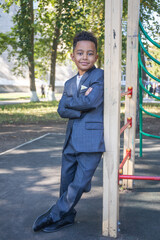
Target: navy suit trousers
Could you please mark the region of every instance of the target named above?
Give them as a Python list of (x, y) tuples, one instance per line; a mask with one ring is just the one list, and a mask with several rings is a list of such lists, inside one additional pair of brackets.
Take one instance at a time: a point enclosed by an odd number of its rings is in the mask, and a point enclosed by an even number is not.
[(72, 139), (71, 136), (63, 152), (62, 158), (61, 179), (60, 192), (60, 196), (58, 200), (54, 206), (52, 208), (51, 212), (53, 220), (54, 221), (58, 221), (64, 217), (69, 215), (73, 215), (75, 212), (74, 208), (77, 203), (80, 199), (84, 191), (85, 192), (89, 192), (91, 188), (91, 180), (96, 169), (101, 159), (103, 153), (102, 152), (86, 153), (80, 153), (75, 151), (72, 144)]

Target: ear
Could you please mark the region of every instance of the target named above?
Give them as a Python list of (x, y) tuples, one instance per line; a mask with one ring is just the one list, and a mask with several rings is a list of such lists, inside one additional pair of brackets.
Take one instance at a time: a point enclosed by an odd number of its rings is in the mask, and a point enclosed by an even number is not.
[(95, 57), (95, 62), (96, 62), (99, 56), (98, 55), (97, 53)]
[(73, 62), (74, 60), (74, 54), (72, 53), (71, 52), (70, 56), (72, 60)]

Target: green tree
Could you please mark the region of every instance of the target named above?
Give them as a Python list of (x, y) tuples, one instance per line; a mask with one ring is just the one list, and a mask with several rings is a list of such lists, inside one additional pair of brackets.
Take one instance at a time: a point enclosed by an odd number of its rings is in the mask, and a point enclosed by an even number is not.
[(38, 30), (37, 40), (35, 45), (36, 51), (36, 60), (37, 58), (36, 66), (39, 72), (43, 75), (50, 69), (50, 83), (52, 92), (51, 95), (51, 99), (54, 100), (55, 98), (54, 91), (55, 93), (55, 84), (56, 62), (62, 62), (66, 57), (68, 53), (72, 48), (72, 39), (76, 32), (86, 29), (86, 25), (87, 21), (84, 25), (84, 14), (87, 14), (87, 11), (84, 12), (84, 6), (82, 1), (76, 1), (70, 0), (66, 1), (60, 0), (51, 1), (47, 0), (45, 1), (39, 1), (38, 4), (36, 22), (37, 32)]
[(43, 74), (45, 72), (50, 68), (50, 83), (52, 87), (52, 99), (54, 99), (55, 81), (56, 62), (63, 61), (72, 50), (72, 41), (75, 34), (80, 31), (85, 30), (91, 31), (97, 36), (98, 40), (98, 52), (99, 58), (98, 63), (98, 67), (102, 67), (104, 58), (104, 0), (102, 1), (98, 0), (94, 1), (85, 1), (71, 0), (65, 1), (59, 0), (51, 1), (39, 1), (38, 3), (36, 23), (37, 21), (37, 29), (39, 33), (35, 46), (36, 50), (37, 63), (36, 66), (39, 72)]
[[(54, 99), (55, 79), (55, 73), (56, 61), (62, 61), (66, 58), (67, 52), (72, 52), (72, 44), (73, 36), (78, 32), (84, 30), (92, 31), (96, 36), (98, 40), (98, 51), (99, 59), (97, 63), (98, 67), (103, 67), (104, 57), (104, 7), (105, 1), (101, 0), (71, 1), (72, 0), (64, 1), (39, 1), (39, 13), (37, 21), (41, 27), (40, 33), (42, 37), (39, 39), (38, 50), (40, 45), (43, 50), (41, 57), (41, 64), (50, 62), (48, 66), (51, 72), (50, 75), (50, 81), (52, 88), (52, 95)], [(122, 64), (125, 65), (126, 55), (126, 46), (127, 14), (127, 9), (128, 1), (124, 0), (123, 13), (123, 23), (122, 48)], [(158, 10), (156, 9), (157, 4), (153, 4), (153, 11), (152, 8), (152, 1), (148, 0), (147, 3), (141, 3), (141, 12), (142, 18), (146, 19), (150, 19), (150, 12)], [(51, 62), (47, 61), (51, 58)], [(44, 70), (44, 67), (40, 68)]]
[(103, 67), (104, 57), (104, 41), (105, 23), (105, 11), (104, 13), (105, 5), (105, 0), (93, 0), (95, 1), (87, 0), (89, 1), (85, 1), (86, 7), (88, 9), (90, 9), (90, 11), (87, 18), (88, 24), (88, 30), (94, 33), (97, 38), (98, 46), (98, 50), (97, 48), (99, 58), (98, 59), (97, 65), (99, 68)]
[[(3, 43), (2, 45), (1, 52), (6, 49), (8, 49), (9, 53), (9, 60), (12, 57), (16, 58), (15, 65), (13, 69), (14, 73), (23, 75), (23, 72), (26, 66), (28, 66), (29, 72), (30, 85), (31, 97), (31, 101), (39, 101), (39, 100), (36, 93), (35, 78), (34, 69), (34, 21), (33, 2), (34, 1), (30, 0), (10, 1), (6, 1), (6, 3), (1, 5), (6, 12), (9, 12), (9, 8), (13, 3), (16, 4), (18, 9), (16, 13), (13, 18), (13, 21), (14, 25), (10, 33), (5, 34), (1, 34), (0, 36)], [(7, 48), (9, 44), (10, 46), (11, 44), (11, 49)], [(5, 43), (4, 40), (8, 40)]]
[[(1, 34), (1, 42), (4, 50), (8, 44), (12, 44), (13, 49), (12, 54), (17, 51), (19, 57), (17, 62), (19, 67), (27, 64), (30, 62), (35, 62), (36, 71), (43, 75), (50, 69), (50, 83), (52, 87), (52, 97), (54, 100), (55, 82), (56, 61), (62, 62), (72, 50), (72, 44), (73, 36), (78, 32), (83, 30), (92, 31), (96, 36), (98, 40), (98, 51), (99, 59), (97, 63), (98, 67), (103, 67), (104, 55), (104, 6), (105, 0), (74, 0), (37, 0), (37, 8), (35, 14), (35, 23), (30, 21), (32, 18), (28, 11), (28, 7), (31, 1), (27, 0), (21, 0), (17, 1), (9, 0), (6, 5), (8, 9), (13, 3), (17, 4), (20, 3), (19, 10), (15, 16), (14, 21), (15, 26), (12, 30), (12, 34), (3, 36)], [(147, 0), (143, 1), (141, 0), (141, 10), (140, 17), (143, 24), (146, 24), (149, 31), (154, 30), (156, 34), (159, 30), (159, 26), (155, 18), (155, 13), (159, 14), (159, 6), (158, 1)], [(127, 16), (127, 8), (128, 0), (123, 0), (123, 20), (122, 53), (123, 65), (125, 64), (126, 48), (126, 32), (127, 26), (126, 22)], [(34, 46), (29, 36), (33, 36), (35, 30), (35, 36)], [(35, 60), (30, 56), (33, 51)], [(22, 9), (24, 5), (26, 5), (26, 10)], [(31, 50), (31, 45), (36, 47)], [(7, 39), (7, 44), (3, 42)], [(152, 25), (150, 20), (155, 23)], [(19, 68), (15, 68), (20, 72)], [(33, 85), (31, 89), (34, 89)]]

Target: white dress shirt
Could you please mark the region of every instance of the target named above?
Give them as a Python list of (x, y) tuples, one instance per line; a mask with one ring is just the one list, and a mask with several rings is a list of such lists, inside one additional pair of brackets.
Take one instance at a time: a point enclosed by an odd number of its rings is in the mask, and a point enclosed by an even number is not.
[(78, 89), (80, 81), (83, 75), (79, 76), (81, 75), (77, 75), (77, 89)]

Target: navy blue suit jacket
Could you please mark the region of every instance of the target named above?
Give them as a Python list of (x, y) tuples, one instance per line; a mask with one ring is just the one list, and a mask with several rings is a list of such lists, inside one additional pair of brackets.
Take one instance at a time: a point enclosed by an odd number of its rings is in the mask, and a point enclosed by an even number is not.
[[(104, 89), (104, 71), (100, 69), (94, 67), (86, 72), (82, 77), (77, 91), (77, 85), (76, 83), (77, 79), (77, 75), (70, 79), (65, 83), (63, 95), (61, 99), (59, 104), (58, 111), (59, 115), (63, 118), (69, 118), (64, 146), (64, 149), (70, 136), (72, 133), (72, 142), (74, 149), (78, 152), (104, 152), (105, 150), (103, 132), (103, 111)], [(85, 97), (85, 93), (90, 86), (93, 90)]]

